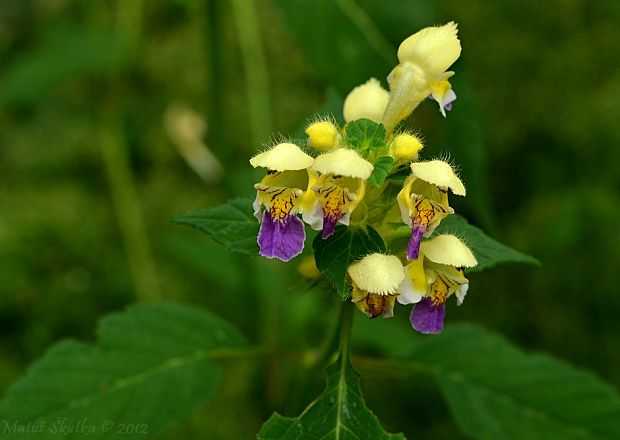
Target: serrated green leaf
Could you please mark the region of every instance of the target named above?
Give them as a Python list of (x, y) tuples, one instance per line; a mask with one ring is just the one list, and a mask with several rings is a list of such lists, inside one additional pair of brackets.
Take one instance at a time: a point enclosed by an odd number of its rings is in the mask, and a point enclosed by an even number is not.
[[(124, 438), (141, 438), (157, 433), (189, 416), (193, 410), (212, 396), (216, 388), (221, 370), (214, 360), (246, 353), (248, 349), (241, 335), (227, 323), (205, 311), (169, 304), (134, 305), (124, 312), (104, 318), (100, 324), (98, 344), (94, 346), (70, 340), (58, 343), (49, 350), (43, 358), (33, 364), (26, 375), (11, 387), (0, 404), (0, 419), (12, 426), (24, 426), (37, 421), (46, 427), (31, 438), (37, 439), (86, 438), (82, 431), (66, 434), (54, 432), (53, 427), (62, 421), (65, 426), (78, 426), (81, 420), (91, 431), (87, 438), (97, 439), (114, 437), (121, 424), (141, 427), (137, 433), (125, 433)], [(2, 438), (30, 438), (18, 433), (4, 430)]]
[(257, 237), (259, 229), (259, 224), (252, 212), (252, 200), (248, 198), (231, 199), (228, 203), (215, 207), (191, 213), (176, 215), (171, 222), (196, 228), (207, 234), (215, 241), (221, 244), (230, 251), (254, 256), (258, 255)]
[(371, 253), (380, 252), (385, 252), (386, 246), (378, 232), (368, 225), (365, 230), (361, 228), (346, 227), (338, 224), (333, 235), (324, 240), (319, 233), (313, 241), (317, 268), (332, 281), (337, 293), (341, 299), (346, 300), (350, 296), (346, 270), (349, 265), (361, 257)]
[(311, 439), (392, 440), (405, 439), (404, 434), (389, 434), (384, 431), (375, 415), (367, 408), (359, 386), (359, 374), (352, 368), (347, 355), (341, 354), (336, 361), (327, 368), (327, 387), (302, 413), (299, 417), (293, 418), (285, 417), (275, 412), (264, 424), (258, 435), (258, 440), (298, 440)]
[(370, 184), (377, 187), (381, 185), (389, 174), (394, 164), (394, 159), (390, 156), (381, 156), (375, 161), (373, 165), (374, 167), (372, 173), (369, 178), (368, 181)]
[(487, 235), (480, 229), (468, 223), (466, 219), (458, 215), (451, 215), (444, 219), (434, 234), (448, 233), (453, 234), (463, 239), (471, 249), (478, 261), (478, 265), (467, 272), (478, 272), (495, 266), (499, 264), (510, 263), (522, 263), (540, 266), (540, 262), (535, 258), (511, 248), (495, 240)]
[(381, 148), (385, 147), (386, 132), (385, 127), (381, 124), (376, 123), (368, 119), (359, 119), (348, 123), (345, 128), (347, 145), (351, 146), (355, 148), (364, 150), (366, 149)]
[(393, 360), (394, 366), (430, 370), (438, 382), (457, 422), (466, 435), (476, 439), (489, 440), (521, 439), (534, 440), (612, 440), (620, 438), (620, 397), (608, 386), (592, 375), (545, 355), (523, 353), (503, 338), (471, 325), (454, 325), (447, 328), (442, 334), (428, 338), (418, 345), (407, 360)]

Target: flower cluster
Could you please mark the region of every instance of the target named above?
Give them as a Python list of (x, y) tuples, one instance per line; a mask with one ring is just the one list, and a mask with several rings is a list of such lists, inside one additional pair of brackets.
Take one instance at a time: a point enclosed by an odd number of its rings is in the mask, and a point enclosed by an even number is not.
[[(423, 147), (419, 137), (403, 129), (401, 122), (426, 98), (435, 99), (444, 118), (456, 97), (448, 80), (454, 73), (446, 70), (459, 58), (461, 48), (455, 23), (451, 22), (443, 26), (426, 28), (404, 40), (398, 50), (399, 63), (388, 76), (389, 92), (374, 78), (352, 90), (344, 102), (344, 128), (329, 119), (315, 121), (306, 128), (307, 144), (303, 148), (291, 142), (281, 143), (251, 158), (250, 165), (267, 169), (264, 178), (256, 185), (255, 214), (260, 223), (258, 242), (261, 256), (288, 261), (303, 252), (306, 235), (304, 222), (320, 233), (323, 240), (329, 240), (338, 224), (358, 228), (374, 228), (394, 254), (374, 253), (364, 255), (348, 267), (347, 274), (351, 287), (351, 299), (360, 311), (370, 317), (392, 317), (395, 303), (414, 304), (410, 319), (412, 326), (421, 333), (437, 333), (443, 330), (446, 300), (453, 294), (460, 306), (467, 292), (469, 282), (462, 272), (478, 263), (468, 247), (455, 235), (434, 233), (438, 225), (454, 211), (449, 204), (449, 195), (466, 196), (465, 187), (451, 165), (442, 159), (419, 161), (419, 154)], [(380, 139), (360, 139), (351, 130), (356, 124), (374, 128), (374, 133), (382, 133)]]

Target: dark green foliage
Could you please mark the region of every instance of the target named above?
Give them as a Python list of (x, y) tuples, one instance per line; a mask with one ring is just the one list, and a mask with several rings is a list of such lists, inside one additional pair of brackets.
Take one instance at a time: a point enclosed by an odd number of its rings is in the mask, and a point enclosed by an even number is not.
[(470, 224), (461, 216), (455, 214), (447, 217), (437, 228), (435, 234), (447, 233), (455, 235), (462, 239), (470, 248), (478, 260), (478, 265), (468, 270), (470, 272), (478, 272), (495, 266), (499, 264), (514, 263), (520, 263), (540, 266), (540, 262), (535, 258), (513, 249), (495, 240), (487, 235), (480, 229)]
[(347, 123), (346, 128), (346, 144), (364, 152), (377, 148), (381, 148), (385, 147), (386, 131), (382, 124), (376, 123), (368, 119), (361, 119)]
[(380, 156), (374, 163), (374, 168), (372, 173), (368, 180), (369, 183), (374, 186), (380, 186), (385, 180), (389, 174), (392, 168), (394, 163), (394, 159), (390, 156)]
[[(94, 346), (68, 340), (53, 346), (46, 355), (32, 366), (28, 374), (10, 388), (0, 405), (0, 419), (12, 424), (23, 425), (36, 421), (46, 426), (43, 432), (36, 434), (37, 439), (59, 438), (62, 434), (55, 435), (53, 424), (62, 419), (66, 426), (75, 426), (86, 418), (86, 426), (94, 426), (90, 438), (108, 438), (119, 431), (121, 425), (140, 425), (142, 429), (127, 438), (145, 438), (149, 434), (155, 434), (186, 418), (202, 403), (213, 396), (222, 370), (214, 361), (243, 353), (247, 349), (243, 337), (226, 322), (208, 312), (172, 304), (153, 305), (136, 305), (121, 314), (108, 316), (100, 323), (98, 344)], [(21, 438), (18, 430), (14, 437), (3, 431), (3, 438)], [(78, 431), (67, 438), (84, 438), (82, 432)]]
[(239, 198), (230, 201), (226, 204), (196, 212), (178, 215), (173, 218), (172, 222), (196, 228), (207, 234), (217, 242), (223, 245), (228, 251), (251, 255), (258, 255), (258, 245), (256, 241), (259, 229), (259, 224), (251, 212), (252, 206), (252, 199)]
[(334, 440), (339, 439), (362, 440), (370, 439), (377, 440), (405, 440), (403, 434), (389, 434), (385, 432), (376, 416), (367, 408), (359, 384), (359, 375), (350, 364), (348, 354), (342, 352), (337, 360), (327, 368), (327, 385), (325, 389), (298, 417), (292, 418), (275, 413), (266, 421), (258, 435), (258, 440), (284, 440), (327, 439)]
[(519, 439), (608, 440), (617, 438), (620, 432), (620, 399), (613, 389), (592, 375), (545, 355), (539, 354), (525, 354), (501, 337), (471, 325), (453, 325), (438, 337), (426, 338), (413, 350), (407, 360), (393, 360), (393, 364), (405, 368), (430, 371), (438, 383), (458, 424), (466, 435), (476, 439), (489, 440)]

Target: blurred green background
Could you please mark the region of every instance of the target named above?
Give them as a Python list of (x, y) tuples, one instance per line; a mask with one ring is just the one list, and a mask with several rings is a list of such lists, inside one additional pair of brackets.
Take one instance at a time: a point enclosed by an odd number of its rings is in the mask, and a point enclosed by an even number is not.
[[(168, 1), (2, 0), (0, 6), (0, 388), (2, 392), (57, 340), (67, 337), (93, 341), (98, 318), (138, 300), (169, 300), (209, 308), (237, 325), (249, 339), (284, 352), (259, 364), (230, 363), (218, 398), (197, 411), (189, 422), (160, 438), (251, 439), (273, 409), (294, 416), (323, 388), (321, 368), (308, 368), (304, 356), (312, 357), (334, 319), (337, 300), (298, 275), (293, 265), (229, 255), (206, 237), (170, 223), (173, 214), (212, 206), (234, 196), (249, 196), (260, 174), (250, 168), (247, 159), (276, 133), (294, 137), (315, 112), (337, 111), (347, 91), (374, 75), (385, 84), (399, 41), (422, 27), (457, 20), (464, 53), (453, 67), (458, 100), (445, 121), (431, 102), (424, 103), (409, 120), (426, 138), (425, 158), (450, 153), (468, 186), (468, 198), (455, 202), (458, 211), (499, 240), (541, 259), (543, 268), (509, 266), (470, 276), (471, 290), (464, 307), (448, 306), (448, 322), (472, 321), (503, 334), (526, 349), (547, 352), (592, 371), (618, 388), (620, 384), (620, 302), (616, 267), (620, 263), (619, 204), (620, 120), (620, 3), (614, 0), (486, 1), (312, 0), (172, 0)], [(425, 377), (393, 377), (362, 370), (367, 402), (389, 431), (427, 438), (461, 438), (438, 394)], [(419, 339), (408, 326), (408, 310), (398, 309), (394, 320), (368, 322), (358, 314), (355, 325), (356, 353), (381, 354)]]

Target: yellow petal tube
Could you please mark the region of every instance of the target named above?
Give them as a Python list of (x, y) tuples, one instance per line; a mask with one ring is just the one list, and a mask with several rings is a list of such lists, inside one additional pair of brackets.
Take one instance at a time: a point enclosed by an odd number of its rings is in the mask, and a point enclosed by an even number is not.
[(314, 161), (313, 169), (322, 174), (331, 174), (339, 176), (358, 178), (366, 180), (371, 174), (374, 168), (372, 164), (364, 159), (357, 153), (353, 150), (340, 148), (331, 152), (320, 155)]
[(385, 255), (376, 253), (367, 256), (350, 266), (347, 271), (353, 283), (360, 289), (367, 292), (380, 295), (390, 295), (395, 294), (399, 286), (405, 278), (405, 272), (401, 262), (398, 258), (392, 255)]
[(448, 234), (444, 234), (422, 243), (420, 247), (420, 252), (431, 261), (435, 263), (457, 267), (464, 267), (471, 268), (478, 264), (477, 260), (471, 251), (460, 239), (453, 235)]
[(305, 131), (308, 137), (309, 145), (319, 150), (330, 150), (338, 146), (340, 138), (338, 127), (330, 121), (320, 121), (310, 124)]
[(423, 69), (416, 64), (410, 62), (406, 62), (398, 65), (393, 69), (388, 78), (390, 86), (390, 97), (384, 113), (381, 119), (381, 123), (385, 126), (388, 133), (390, 133), (398, 123), (404, 119), (429, 95), (428, 83), (428, 79)]
[(429, 27), (421, 30), (403, 41), (399, 47), (398, 52), (398, 58), (401, 63), (410, 62), (418, 65), (424, 70), (428, 79), (432, 79), (438, 76), (447, 70), (458, 58), (461, 52), (461, 45), (457, 35), (458, 31), (456, 23), (450, 22), (445, 25), (436, 27)]
[(372, 78), (365, 83), (354, 88), (347, 96), (344, 102), (343, 114), (346, 122), (353, 121), (359, 119), (366, 118), (378, 123), (381, 119), (390, 97), (388, 91), (383, 88), (377, 79)]
[(431, 160), (433, 161), (411, 163), (412, 174), (416, 177), (441, 188), (450, 188), (455, 195), (466, 196), (466, 190), (462, 182), (448, 163), (440, 160)]
[(400, 293), (397, 298), (398, 302), (405, 305), (419, 302), (423, 297), (427, 295), (428, 285), (423, 265), (424, 258), (422, 257), (412, 261), (405, 267), (406, 278), (401, 284), (399, 288)]
[(272, 148), (251, 158), (250, 163), (254, 168), (261, 167), (276, 171), (290, 171), (307, 169), (314, 163), (314, 159), (302, 151), (297, 145), (290, 143), (280, 143)]

